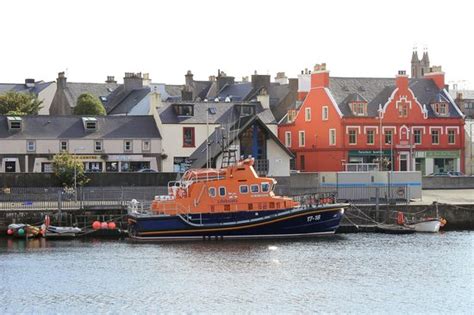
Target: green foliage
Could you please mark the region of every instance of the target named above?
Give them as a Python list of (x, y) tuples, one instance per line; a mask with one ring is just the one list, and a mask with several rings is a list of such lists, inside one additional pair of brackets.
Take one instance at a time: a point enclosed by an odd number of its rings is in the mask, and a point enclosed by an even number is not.
[(41, 108), (42, 101), (38, 100), (37, 95), (30, 93), (20, 93), (18, 92), (10, 91), (0, 95), (0, 115), (36, 115)]
[(98, 98), (88, 93), (84, 93), (79, 96), (77, 100), (77, 104), (74, 110), (74, 115), (107, 115), (104, 107)]
[(53, 170), (55, 175), (64, 187), (74, 187), (74, 174), (76, 170), (76, 178), (77, 186), (82, 186), (86, 184), (89, 180), (84, 173), (84, 166), (81, 160), (75, 159), (75, 156), (70, 154), (67, 152), (62, 152), (62, 153), (55, 155), (53, 159)]

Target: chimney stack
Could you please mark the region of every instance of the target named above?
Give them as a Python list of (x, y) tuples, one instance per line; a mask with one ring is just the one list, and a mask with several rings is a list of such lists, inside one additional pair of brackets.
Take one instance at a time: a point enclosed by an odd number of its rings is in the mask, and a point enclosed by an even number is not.
[(107, 81), (106, 79), (105, 83), (110, 84), (116, 84), (117, 82), (114, 77), (115, 76), (107, 76)]
[(65, 89), (67, 84), (67, 79), (64, 72), (60, 72), (58, 73), (57, 84), (57, 88), (60, 89)]
[(407, 75), (405, 70), (400, 70), (399, 69), (398, 74), (396, 77), (396, 87), (403, 90), (408, 89), (408, 75)]
[(442, 67), (440, 66), (433, 66), (429, 69), (431, 70), (427, 73), (426, 73), (424, 77), (433, 80), (436, 85), (439, 89), (443, 89), (446, 87), (445, 84), (445, 74), (446, 73), (442, 72)]
[(142, 74), (140, 73), (136, 73), (126, 72), (124, 78), (124, 89), (128, 91), (139, 89), (143, 88), (143, 81)]
[(275, 82), (281, 84), (288, 84), (288, 78), (285, 74), (285, 72), (278, 72), (275, 78)]
[(266, 89), (264, 87), (257, 96), (257, 101), (261, 103), (262, 107), (265, 109), (269, 109), (270, 107), (270, 97)]
[(31, 88), (35, 87), (35, 80), (30, 78), (26, 79), (25, 80), (25, 85), (27, 88)]
[(310, 70), (309, 72), (311, 75), (311, 88), (328, 88), (329, 86), (329, 72), (326, 68), (326, 63), (321, 63), (323, 64), (316, 64), (314, 67), (314, 73), (313, 71), (312, 75)]

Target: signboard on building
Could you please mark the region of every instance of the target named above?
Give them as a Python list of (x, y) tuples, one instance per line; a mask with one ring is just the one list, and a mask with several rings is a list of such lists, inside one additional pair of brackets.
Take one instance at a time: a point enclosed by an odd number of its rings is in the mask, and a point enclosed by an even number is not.
[(349, 152), (349, 156), (377, 156), (381, 154), (384, 156), (390, 156), (391, 154), (390, 150), (352, 150), (350, 151)]
[(460, 158), (460, 151), (458, 150), (435, 150), (431, 151), (416, 151), (415, 153), (415, 157), (418, 158)]

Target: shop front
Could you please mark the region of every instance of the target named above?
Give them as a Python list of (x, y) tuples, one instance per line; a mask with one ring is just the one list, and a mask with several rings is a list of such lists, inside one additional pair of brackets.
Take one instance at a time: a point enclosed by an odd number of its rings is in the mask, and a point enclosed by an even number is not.
[(348, 160), (349, 164), (379, 164), (380, 158), (382, 158), (382, 167), (385, 169), (390, 169), (392, 164), (392, 155), (390, 150), (351, 150), (348, 154)]
[(454, 171), (461, 171), (461, 154), (459, 150), (433, 150), (431, 151), (419, 151), (415, 152), (415, 165), (417, 171), (421, 171), (423, 175), (436, 174), (449, 172)]

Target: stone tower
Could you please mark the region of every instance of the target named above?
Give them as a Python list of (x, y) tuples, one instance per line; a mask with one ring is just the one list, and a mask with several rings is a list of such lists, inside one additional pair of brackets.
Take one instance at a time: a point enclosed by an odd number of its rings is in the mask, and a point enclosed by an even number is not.
[(422, 59), (418, 59), (418, 54), (416, 48), (415, 48), (412, 53), (411, 64), (411, 77), (414, 78), (421, 78), (427, 73), (429, 73), (430, 66), (430, 62), (428, 52), (425, 48)]

